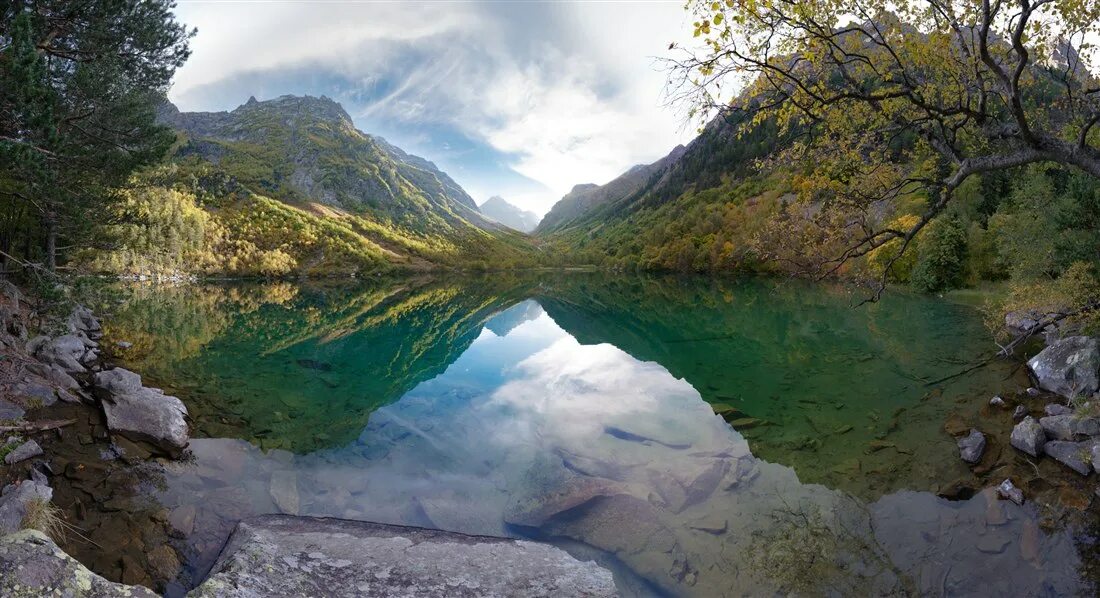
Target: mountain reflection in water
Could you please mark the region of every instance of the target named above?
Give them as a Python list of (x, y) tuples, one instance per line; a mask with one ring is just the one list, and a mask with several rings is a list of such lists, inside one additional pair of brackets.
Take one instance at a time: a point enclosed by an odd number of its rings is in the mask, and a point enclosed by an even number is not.
[[(424, 526), (478, 534), (538, 537), (609, 564), (628, 593), (712, 596), (791, 592), (803, 594), (1066, 594), (1081, 591), (1080, 559), (1070, 533), (1040, 531), (1034, 508), (999, 501), (988, 491), (954, 503), (919, 490), (966, 471), (942, 425), (946, 412), (1005, 383), (1002, 368), (981, 370), (930, 391), (925, 382), (977, 357), (984, 348), (979, 320), (966, 308), (918, 297), (899, 296), (859, 311), (839, 289), (749, 281), (717, 282), (566, 276), (549, 280), (497, 279), (380, 285), (366, 290), (285, 288), (278, 293), (243, 289), (147, 291), (134, 297), (119, 314), (117, 335), (148, 336), (129, 357), (133, 367), (189, 403), (201, 437), (191, 441), (195, 461), (169, 464), (157, 499), (167, 508), (193, 511), (194, 528), (185, 540), (195, 572), (208, 568), (237, 519), (258, 513), (285, 512)], [(742, 435), (713, 412), (714, 402), (727, 402), (757, 422)], [(867, 451), (873, 440), (889, 443), (888, 450)], [(181, 306), (174, 317), (162, 314), (167, 304)]]

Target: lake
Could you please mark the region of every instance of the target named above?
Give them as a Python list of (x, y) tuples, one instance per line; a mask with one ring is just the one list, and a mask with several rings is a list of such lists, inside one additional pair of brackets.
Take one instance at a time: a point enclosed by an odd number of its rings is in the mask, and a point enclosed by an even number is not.
[(109, 338), (134, 343), (118, 359), (188, 405), (193, 421), (192, 460), (168, 464), (144, 490), (184, 525), (178, 543), (191, 579), (205, 574), (237, 520), (255, 514), (283, 512), (421, 526), (477, 534), (541, 539), (610, 567), (626, 595), (895, 594), (972, 594), (1059, 595), (1087, 592), (1089, 551), (1075, 527), (1052, 525), (1042, 508), (999, 501), (988, 488), (1022, 466), (1018, 456), (993, 436), (988, 458), (975, 470), (965, 466), (943, 424), (952, 417), (1002, 436), (1011, 426), (1011, 416), (988, 408), (991, 395), (1016, 392), (1028, 384), (1019, 369), (1000, 361), (961, 375), (995, 348), (976, 309), (897, 291), (878, 303), (856, 307), (864, 295), (842, 287), (756, 279), (727, 280), (578, 273), (431, 279), (380, 279), (351, 285), (278, 283), (129, 288), (109, 319)]

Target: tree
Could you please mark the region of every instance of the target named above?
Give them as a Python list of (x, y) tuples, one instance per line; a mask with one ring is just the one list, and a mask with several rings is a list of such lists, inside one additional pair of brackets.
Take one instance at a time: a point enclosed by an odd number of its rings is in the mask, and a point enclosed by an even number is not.
[[(1094, 74), (1097, 50), (1087, 41), (1100, 35), (1100, 3), (1096, 0), (912, 0), (892, 1), (688, 0), (700, 46), (671, 60), (673, 99), (689, 103), (694, 114), (706, 120), (717, 113), (749, 113), (757, 122), (775, 117), (782, 132), (796, 131), (800, 135), (787, 154), (803, 163), (809, 183), (792, 211), (807, 214), (804, 225), (821, 228), (822, 247), (837, 250), (812, 265), (824, 274), (835, 273), (849, 261), (894, 241), (901, 243), (893, 258), (899, 260), (919, 232), (950, 206), (957, 190), (971, 176), (1046, 161), (1073, 167), (1095, 180), (1100, 177), (1100, 87)], [(926, 198), (925, 208), (911, 227), (899, 228), (883, 222), (881, 206), (913, 194)], [(882, 293), (890, 267), (886, 265), (875, 298)]]
[(11, 0), (0, 4), (0, 207), (21, 217), (0, 222), (0, 250), (11, 256), (16, 235), (23, 235), (25, 260), (35, 240), (44, 241), (42, 252), (49, 270), (56, 268), (60, 236), (77, 243), (111, 195), (110, 190), (124, 183), (133, 170), (161, 159), (174, 138), (170, 131), (156, 124), (155, 111), (167, 90), (173, 74), (189, 55), (188, 42), (193, 32), (174, 20), (171, 0)]

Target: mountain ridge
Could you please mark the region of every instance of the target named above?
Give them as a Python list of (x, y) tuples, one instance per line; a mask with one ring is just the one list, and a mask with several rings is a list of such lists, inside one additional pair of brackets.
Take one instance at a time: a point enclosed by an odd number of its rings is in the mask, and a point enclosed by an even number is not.
[(535, 213), (522, 209), (508, 202), (498, 195), (491, 197), (479, 206), (480, 213), (508, 227), (524, 233), (530, 233), (538, 226), (540, 219)]

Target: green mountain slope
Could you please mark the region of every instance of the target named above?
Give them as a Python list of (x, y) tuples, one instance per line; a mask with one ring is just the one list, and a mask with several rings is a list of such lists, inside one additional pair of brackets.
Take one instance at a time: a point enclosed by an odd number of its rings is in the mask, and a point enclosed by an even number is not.
[(160, 110), (160, 121), (176, 130), (179, 138), (168, 165), (145, 174), (111, 220), (121, 223), (104, 234), (113, 239), (112, 250), (93, 255), (93, 265), (100, 270), (133, 275), (183, 272), (200, 274), (267, 275), (356, 275), (395, 268), (428, 269), (439, 267), (503, 267), (529, 263), (533, 253), (526, 238), (481, 215), (473, 199), (452, 179), (431, 162), (357, 130), (342, 106), (327, 98), (284, 96), (266, 102), (252, 100), (230, 112), (183, 113), (168, 103)]

